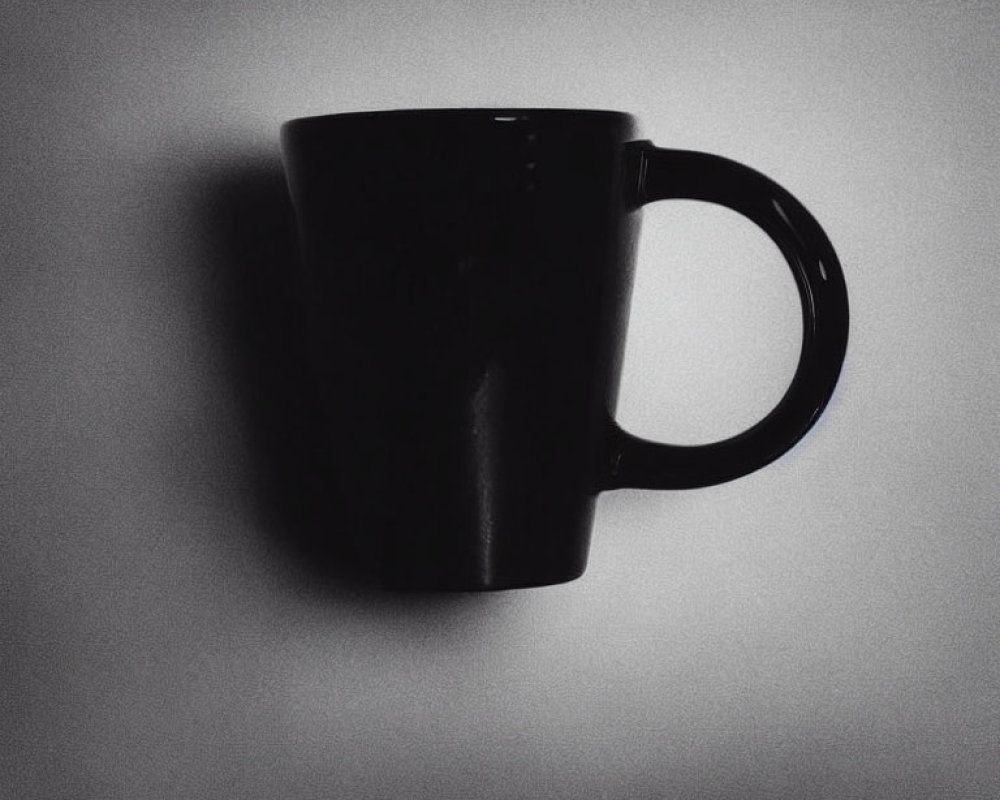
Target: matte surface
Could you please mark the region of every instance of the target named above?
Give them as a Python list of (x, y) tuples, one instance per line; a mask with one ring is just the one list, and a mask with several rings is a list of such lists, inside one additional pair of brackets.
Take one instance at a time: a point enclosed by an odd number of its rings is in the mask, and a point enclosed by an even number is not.
[[(561, 3), (61, 3), (7, 2), (0, 31), (4, 202), (0, 203), (0, 795), (31, 800), (58, 798), (559, 798), (884, 799), (993, 798), (1000, 783), (1000, 558), (1000, 342), (998, 110), (1000, 9), (995, 2)], [(636, 112), (643, 135), (666, 147), (721, 153), (769, 174), (809, 207), (836, 245), (851, 291), (851, 345), (836, 395), (800, 445), (765, 470), (713, 488), (679, 492), (612, 491), (598, 497), (588, 573), (570, 584), (520, 592), (393, 599), (308, 575), (286, 543), (324, 511), (312, 415), (288, 330), (286, 208), (275, 130), (284, 119), (327, 111), (447, 105), (613, 107)], [(668, 201), (645, 208), (617, 414), (622, 428), (655, 440), (697, 444), (740, 433), (780, 400), (798, 360), (802, 322), (795, 285), (777, 248), (747, 220), (699, 202)]]

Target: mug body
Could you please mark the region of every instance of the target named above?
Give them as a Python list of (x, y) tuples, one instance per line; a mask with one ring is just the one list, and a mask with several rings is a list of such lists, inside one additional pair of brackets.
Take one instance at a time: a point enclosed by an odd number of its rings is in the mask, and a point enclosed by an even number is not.
[(330, 534), (363, 540), (386, 586), (425, 590), (481, 590), (553, 584), (576, 578), (585, 568), (606, 424), (616, 399), (639, 220), (625, 202), (625, 144), (635, 138), (635, 121), (618, 112), (516, 109), (474, 109), (357, 113), (293, 120), (282, 128), (282, 151), (296, 218), (304, 272), (304, 297), (314, 363), (324, 391), (338, 472), (329, 479), (343, 529)]

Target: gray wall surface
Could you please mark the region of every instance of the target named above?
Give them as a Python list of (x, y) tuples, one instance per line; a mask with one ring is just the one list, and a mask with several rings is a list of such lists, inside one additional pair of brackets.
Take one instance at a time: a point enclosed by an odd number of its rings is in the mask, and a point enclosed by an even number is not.
[[(996, 798), (1000, 781), (1000, 276), (1000, 6), (989, 2), (464, 2), (70, 3), (7, 2), (0, 27), (0, 547), (0, 797), (33, 798), (956, 798)], [(567, 586), (485, 595), (395, 598), (313, 578), (282, 543), (313, 512), (282, 479), (282, 452), (260, 407), (282, 403), (282, 320), (271, 318), (262, 269), (284, 237), (276, 129), (286, 118), (339, 111), (472, 105), (607, 108), (634, 112), (657, 144), (724, 154), (769, 174), (800, 198), (822, 223), (843, 261), (852, 303), (852, 338), (840, 386), (825, 416), (796, 449), (767, 469), (723, 486), (682, 492), (613, 491), (600, 497), (588, 573)], [(734, 213), (693, 203), (662, 203), (646, 208), (619, 411), (624, 428), (670, 442), (706, 442), (737, 432), (763, 415), (780, 396), (794, 368), (801, 331), (793, 280), (770, 241)]]

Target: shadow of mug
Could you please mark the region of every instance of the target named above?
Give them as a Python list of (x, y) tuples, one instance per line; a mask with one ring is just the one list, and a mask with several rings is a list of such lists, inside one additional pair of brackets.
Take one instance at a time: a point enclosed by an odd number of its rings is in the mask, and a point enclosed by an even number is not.
[(323, 587), (365, 587), (372, 581), (371, 553), (364, 540), (340, 524), (337, 511), (340, 482), (324, 399), (334, 388), (317, 382), (302, 313), (300, 271), (287, 185), (279, 157), (257, 155), (229, 161), (227, 165), (203, 171), (196, 205), (217, 283), (211, 293), (212, 315), (221, 323), (227, 339), (225, 347), (248, 440), (253, 480), (254, 503), (262, 514), (269, 545), (290, 558), (304, 582)]

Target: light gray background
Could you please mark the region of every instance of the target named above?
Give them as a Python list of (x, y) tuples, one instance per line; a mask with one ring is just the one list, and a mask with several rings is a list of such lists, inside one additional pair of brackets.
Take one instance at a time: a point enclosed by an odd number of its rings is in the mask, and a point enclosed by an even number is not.
[[(0, 282), (1, 796), (15, 798), (867, 798), (996, 797), (1000, 783), (1000, 481), (998, 329), (1000, 6), (994, 3), (696, 2), (66, 3), (7, 2), (2, 24)], [(824, 418), (795, 451), (765, 470), (724, 486), (685, 492), (603, 494), (587, 575), (568, 586), (461, 598), (400, 600), (308, 584), (275, 542), (281, 519), (264, 509), (246, 402), (219, 310), (221, 250), (210, 242), (224, 215), (210, 201), (216, 182), (274, 171), (278, 123), (293, 116), (349, 110), (470, 105), (543, 105), (630, 110), (657, 144), (722, 153), (766, 172), (794, 192), (821, 221), (841, 255), (852, 300), (852, 339), (840, 387)], [(794, 367), (800, 329), (792, 278), (763, 234), (730, 212), (683, 202), (646, 209), (619, 416), (626, 428), (681, 443), (713, 440), (746, 427), (778, 399)]]

